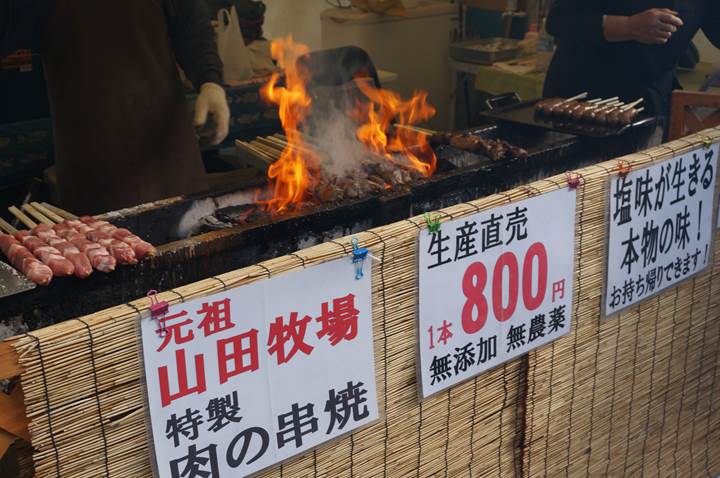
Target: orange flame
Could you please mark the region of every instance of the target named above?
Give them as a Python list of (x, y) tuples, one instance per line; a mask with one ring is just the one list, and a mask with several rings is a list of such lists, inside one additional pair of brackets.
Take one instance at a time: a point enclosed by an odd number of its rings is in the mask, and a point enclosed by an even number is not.
[[(432, 176), (436, 169), (437, 159), (432, 148), (428, 142), (426, 134), (412, 129), (401, 127), (415, 124), (428, 119), (435, 115), (436, 109), (427, 103), (427, 92), (416, 91), (410, 99), (406, 101), (394, 92), (373, 87), (366, 81), (356, 81), (359, 88), (372, 103), (359, 105), (355, 112), (355, 118), (361, 118), (365, 122), (357, 131), (357, 138), (376, 154), (381, 155), (392, 161), (395, 160), (394, 154), (407, 157), (413, 167), (427, 177)], [(388, 133), (393, 121), (398, 125), (389, 137)]]
[[(273, 192), (272, 198), (256, 201), (272, 212), (283, 212), (291, 205), (303, 202), (307, 196), (308, 190), (317, 185), (319, 177), (319, 156), (304, 139), (301, 129), (312, 108), (312, 99), (307, 91), (308, 71), (298, 68), (297, 60), (310, 51), (305, 45), (295, 43), (291, 37), (273, 40), (271, 47), (272, 56), (284, 71), (285, 86), (278, 86), (281, 74), (273, 74), (267, 84), (262, 87), (261, 94), (264, 99), (278, 105), (280, 119), (288, 144), (277, 161), (269, 167), (268, 176)], [(358, 87), (371, 102), (359, 105), (352, 115), (361, 125), (357, 131), (357, 138), (374, 153), (393, 161), (398, 161), (399, 156), (407, 157), (409, 165), (429, 177), (435, 172), (437, 159), (427, 140), (427, 135), (411, 129), (395, 127), (393, 134), (388, 135), (393, 121), (400, 125), (411, 125), (428, 119), (435, 114), (435, 109), (427, 103), (427, 93), (417, 91), (409, 101), (403, 101), (399, 95), (393, 92), (372, 87), (365, 81), (357, 80)]]
[(274, 196), (269, 200), (261, 202), (271, 211), (279, 212), (284, 210), (291, 204), (302, 202), (308, 189), (314, 182), (308, 169), (310, 165), (317, 165), (317, 157), (306, 145), (299, 128), (311, 110), (312, 101), (306, 89), (307, 79), (297, 67), (296, 60), (310, 51), (306, 46), (293, 42), (292, 37), (282, 39), (274, 40), (271, 46), (271, 55), (285, 72), (285, 86), (276, 86), (281, 76), (277, 73), (272, 75), (269, 81), (261, 90), (262, 96), (269, 101), (278, 105), (280, 120), (287, 137), (288, 144), (277, 161), (269, 167), (268, 176), (274, 188)]

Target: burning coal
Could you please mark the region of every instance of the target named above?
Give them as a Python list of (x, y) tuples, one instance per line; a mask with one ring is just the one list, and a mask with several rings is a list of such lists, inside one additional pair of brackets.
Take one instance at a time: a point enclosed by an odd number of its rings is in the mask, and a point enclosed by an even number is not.
[(361, 93), (344, 107), (336, 107), (329, 111), (325, 108), (313, 117), (313, 97), (308, 90), (310, 72), (298, 67), (297, 60), (310, 51), (306, 46), (296, 43), (290, 37), (272, 42), (272, 55), (284, 72), (284, 85), (280, 86), (281, 74), (274, 74), (261, 91), (262, 97), (278, 106), (286, 144), (278, 160), (271, 165), (268, 172), (270, 190), (256, 201), (266, 212), (275, 213), (298, 208), (304, 204), (352, 199), (394, 188), (432, 175), (435, 171), (437, 160), (425, 134), (404, 126), (414, 125), (433, 117), (436, 111), (427, 101), (427, 92), (417, 92), (408, 100), (403, 100), (397, 93), (372, 86), (364, 79), (357, 79), (353, 86)]

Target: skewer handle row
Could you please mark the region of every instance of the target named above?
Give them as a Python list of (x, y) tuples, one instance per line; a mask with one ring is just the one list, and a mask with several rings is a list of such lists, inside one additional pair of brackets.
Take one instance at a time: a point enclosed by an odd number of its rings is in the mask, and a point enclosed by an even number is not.
[(8, 207), (8, 211), (12, 214), (21, 222), (27, 227), (31, 229), (38, 225), (24, 213), (15, 206)]
[(4, 232), (8, 234), (13, 234), (17, 232), (18, 230), (9, 223), (3, 219), (1, 217), (0, 219), (0, 229)]
[(49, 225), (51, 226), (55, 224), (39, 211), (35, 207), (30, 204), (23, 204), (21, 208), (36, 220), (43, 224)]
[(61, 223), (65, 219), (58, 215), (43, 205), (37, 202), (31, 202), (30, 204), (38, 211), (48, 218), (56, 223)]

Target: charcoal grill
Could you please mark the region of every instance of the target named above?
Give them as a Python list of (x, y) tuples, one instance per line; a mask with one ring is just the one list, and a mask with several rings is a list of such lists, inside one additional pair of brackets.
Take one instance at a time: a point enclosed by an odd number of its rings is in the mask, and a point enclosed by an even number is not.
[(96, 274), (85, 280), (70, 278), (55, 281), (50, 287), (43, 287), (0, 301), (0, 318), (18, 317), (31, 329), (90, 313), (142, 297), (149, 289), (166, 290), (285, 254), (325, 241), (408, 218), (421, 213), (472, 200), (518, 186), (534, 180), (634, 152), (644, 146), (645, 136), (635, 135), (598, 139), (578, 138), (571, 135), (503, 125), (495, 125), (469, 131), (487, 138), (502, 138), (528, 150), (528, 158), (498, 162), (459, 151), (447, 146), (437, 148), (440, 165), (438, 173), (430, 179), (406, 188), (363, 199), (335, 204), (324, 204), (285, 215), (265, 218), (257, 222), (206, 232), (187, 238), (178, 237), (179, 223), (200, 203), (209, 204), (220, 203), (229, 191), (142, 206), (108, 215), (117, 226), (128, 228), (158, 246), (158, 255), (134, 267), (124, 267), (111, 274)]

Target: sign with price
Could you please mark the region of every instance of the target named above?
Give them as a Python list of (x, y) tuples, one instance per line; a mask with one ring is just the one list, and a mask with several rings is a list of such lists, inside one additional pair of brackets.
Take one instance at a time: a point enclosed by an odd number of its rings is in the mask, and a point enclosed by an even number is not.
[(470, 378), (569, 333), (572, 312), (576, 192), (570, 189), (563, 189), (442, 224), (438, 233), (421, 233), (419, 243), (419, 305), (420, 391), (424, 398)]
[(371, 296), (371, 264), (367, 263), (364, 278), (357, 280), (351, 259), (345, 258), (174, 306), (159, 320), (143, 319), (141, 328), (147, 395), (155, 457), (155, 475), (160, 478), (208, 477), (217, 478), (246, 476), (376, 420), (379, 416), (374, 367)]
[(609, 316), (652, 296), (702, 271), (709, 264), (713, 238), (713, 210), (717, 169), (718, 143), (695, 150), (660, 163), (611, 179), (610, 198), (608, 261), (605, 295), (605, 315)]

